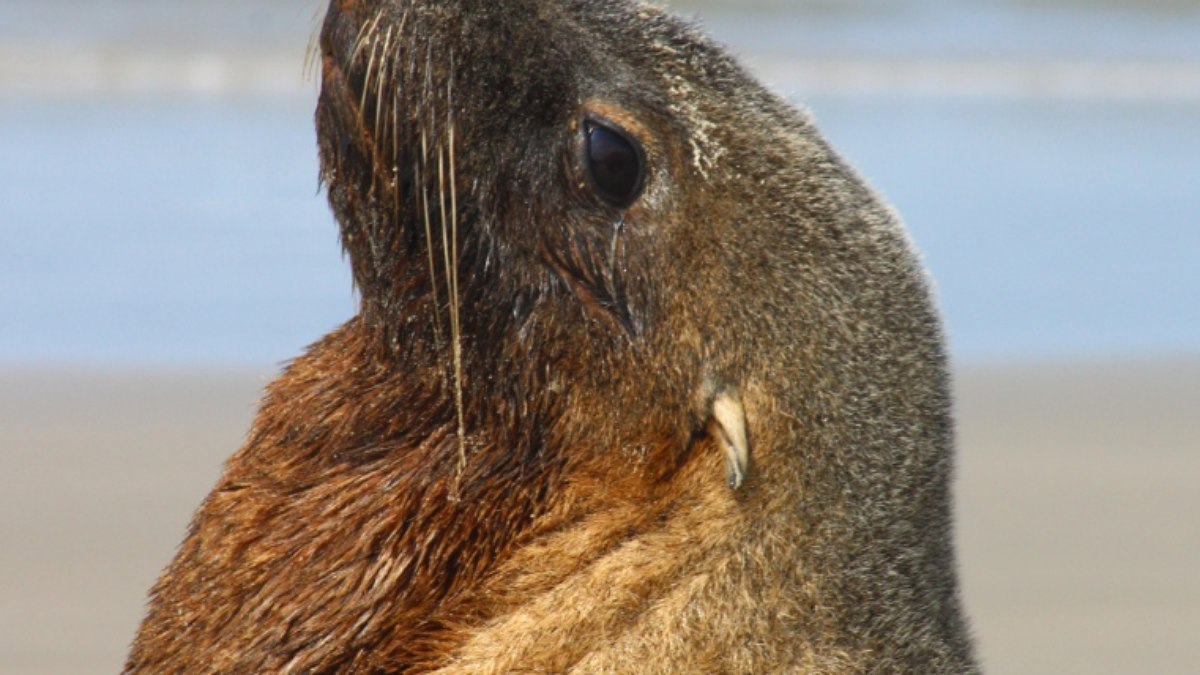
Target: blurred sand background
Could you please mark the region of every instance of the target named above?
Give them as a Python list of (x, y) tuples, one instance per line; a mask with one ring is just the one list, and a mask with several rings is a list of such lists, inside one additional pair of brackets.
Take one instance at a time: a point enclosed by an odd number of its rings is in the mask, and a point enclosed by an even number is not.
[[(713, 0), (672, 3), (700, 16), (778, 89), (811, 107), (834, 144), (901, 210), (936, 277), (956, 360), (959, 436), (957, 522), (963, 593), (986, 671), (993, 674), (1144, 673), (1188, 675), (1200, 672), (1200, 150), (1200, 4), (1198, 0), (1003, 0), (958, 4), (936, 0)], [(188, 519), (247, 430), (260, 390), (283, 360), (348, 316), (355, 302), (316, 175), (311, 118), (315, 86), (300, 66), (321, 0), (100, 1), (4, 0), (0, 5), (0, 674), (116, 673), (141, 615), (145, 594), (184, 534)]]
[[(1200, 661), (1200, 393), (1200, 360), (1097, 366), (1080, 365), (968, 368), (957, 377), (960, 450), (957, 487), (959, 547), (964, 595), (987, 672), (999, 674), (1189, 674)], [(144, 595), (182, 536), (191, 513), (216, 480), (222, 460), (236, 448), (247, 428), (265, 373), (38, 371), (0, 373), (0, 458), (0, 529), (6, 541), (0, 551), (0, 672), (36, 674), (116, 672), (141, 616)]]

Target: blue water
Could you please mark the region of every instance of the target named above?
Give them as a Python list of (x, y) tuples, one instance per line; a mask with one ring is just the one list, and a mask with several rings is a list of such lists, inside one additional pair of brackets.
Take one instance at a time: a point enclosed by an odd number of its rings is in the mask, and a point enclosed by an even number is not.
[[(354, 313), (355, 298), (323, 195), (318, 192), (311, 87), (267, 94), (154, 95), (150, 93), (14, 95), (2, 88), (29, 84), (0, 66), (0, 364), (262, 365), (283, 361)], [(911, 94), (801, 95), (837, 148), (901, 211), (935, 278), (954, 353), (961, 362), (1200, 353), (1200, 97), (1162, 95), (1154, 97), (1073, 98), (1028, 92), (989, 96)], [(1200, 4), (1175, 11), (1135, 12), (1136, 3), (1111, 3), (1098, 10), (1068, 3), (978, 3), (971, 9), (924, 1), (817, 3), (800, 20), (787, 3), (762, 0), (755, 19), (704, 3), (711, 29), (745, 55), (777, 58), (955, 59), (1109, 59), (1200, 66)], [(254, 17), (285, 17), (265, 30), (273, 42), (292, 34), (297, 83), (314, 10), (321, 4), (222, 0), (221, 14), (205, 13), (200, 5), (156, 3), (156, 13), (140, 14), (137, 3), (121, 0), (102, 22), (80, 22), (65, 33), (63, 45), (117, 42), (152, 55), (177, 32), (198, 31), (183, 44), (204, 44), (210, 34), (241, 45)], [(47, 40), (44, 3), (14, 0), (0, 9), (0, 46), (23, 39)], [(143, 32), (154, 36), (148, 46), (137, 42)], [(202, 23), (191, 16), (223, 17)]]
[(695, 14), (721, 40), (743, 53), (769, 52), (793, 55), (835, 55), (855, 58), (898, 55), (953, 59), (1015, 55), (1026, 59), (1065, 58), (1133, 59), (1194, 59), (1200, 57), (1200, 2), (1185, 0), (1150, 2), (1143, 0), (976, 0), (967, 3), (938, 0), (713, 0), (707, 2), (673, 2), (673, 6), (695, 6)]
[(817, 119), (833, 142), (900, 211), (936, 278), (955, 353), (966, 360), (1200, 353), (1200, 104), (1164, 104), (926, 99), (890, 100), (812, 100)]
[[(351, 286), (318, 180), (310, 110), (303, 101), (96, 103), (77, 107), (51, 102), (0, 103), (0, 266), (0, 362), (203, 364), (271, 363), (288, 357), (354, 312)], [(808, 101), (822, 127), (845, 156), (899, 208), (934, 274), (956, 354), (963, 360), (1152, 354), (1200, 350), (1200, 106), (979, 100), (826, 98)]]
[(93, 102), (79, 107), (53, 103), (0, 103), (0, 243), (0, 362), (220, 364), (267, 363), (285, 359), (353, 312), (352, 293), (333, 223), (318, 188), (314, 137), (309, 106), (274, 102)]

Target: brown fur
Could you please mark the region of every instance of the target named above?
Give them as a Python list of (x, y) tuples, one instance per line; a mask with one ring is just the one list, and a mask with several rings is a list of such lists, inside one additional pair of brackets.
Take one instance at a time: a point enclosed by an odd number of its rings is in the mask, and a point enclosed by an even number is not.
[[(362, 302), (360, 314), (309, 349), (269, 389), (248, 439), (197, 513), (174, 561), (151, 591), (150, 607), (127, 663), (126, 672), (812, 672), (974, 672), (969, 642), (959, 607), (950, 534), (951, 421), (941, 334), (920, 267), (892, 214), (831, 151), (805, 117), (759, 86), (705, 37), (657, 9), (621, 0), (333, 1), (322, 35), (324, 82), (317, 116), (323, 171)], [(619, 124), (643, 144), (649, 172), (644, 195), (624, 211), (598, 201), (584, 178), (575, 142), (585, 113)], [(711, 406), (719, 392), (737, 392), (753, 455), (745, 485), (728, 486)]]

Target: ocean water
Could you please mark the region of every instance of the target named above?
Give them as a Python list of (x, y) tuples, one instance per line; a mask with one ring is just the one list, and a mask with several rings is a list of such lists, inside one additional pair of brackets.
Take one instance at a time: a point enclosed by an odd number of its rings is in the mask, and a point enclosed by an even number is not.
[[(959, 362), (1200, 355), (1200, 38), (1200, 7), (1191, 4), (985, 3), (973, 9), (933, 2), (830, 2), (818, 3), (754, 2), (737, 14), (718, 3), (693, 5), (713, 33), (742, 55), (774, 86), (808, 108), (842, 154), (900, 210), (935, 279), (953, 351)], [(319, 3), (45, 3), (11, 0), (0, 11), (0, 365), (262, 366), (289, 358), (354, 312), (355, 300), (333, 222), (318, 187), (312, 113), (316, 86), (303, 77), (304, 50)], [(45, 14), (84, 6), (85, 18), (50, 31)]]
[(58, 101), (0, 101), (0, 129), (20, 131), (0, 134), (0, 312), (0, 362), (23, 363), (188, 365), (255, 364), (284, 360), (353, 313), (354, 302), (334, 223), (318, 190), (314, 135), (307, 101), (221, 100), (91, 101), (78, 107)]

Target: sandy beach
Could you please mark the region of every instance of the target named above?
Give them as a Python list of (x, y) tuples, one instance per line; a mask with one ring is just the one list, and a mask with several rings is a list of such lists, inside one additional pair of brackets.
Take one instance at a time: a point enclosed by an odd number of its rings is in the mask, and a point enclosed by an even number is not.
[[(965, 598), (988, 673), (1193, 673), (1200, 660), (1200, 385), (1200, 360), (1170, 362), (967, 368), (958, 377), (959, 436), (958, 535)], [(33, 674), (116, 672), (139, 620), (145, 592), (183, 534), (190, 514), (216, 479), (222, 460), (238, 446), (269, 373), (58, 371), (0, 372), (0, 533), (0, 672)]]

